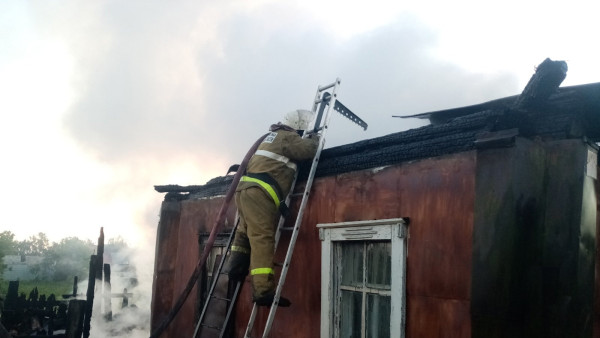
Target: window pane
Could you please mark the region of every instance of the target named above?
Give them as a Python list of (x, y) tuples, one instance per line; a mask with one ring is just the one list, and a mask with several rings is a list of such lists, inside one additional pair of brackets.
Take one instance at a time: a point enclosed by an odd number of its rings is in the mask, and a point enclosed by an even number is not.
[(341, 291), (340, 314), (340, 318), (339, 337), (346, 338), (357, 338), (361, 337), (361, 324), (362, 302), (362, 293), (358, 292), (345, 291)]
[(388, 241), (384, 242), (368, 242), (366, 246), (367, 248), (367, 286), (369, 287), (383, 289), (390, 289), (391, 283), (391, 242)]
[(347, 286), (363, 286), (363, 262), (364, 242), (346, 242), (340, 244), (341, 250), (341, 284)]
[(391, 297), (373, 294), (367, 294), (366, 324), (366, 338), (375, 338), (390, 337), (390, 331)]

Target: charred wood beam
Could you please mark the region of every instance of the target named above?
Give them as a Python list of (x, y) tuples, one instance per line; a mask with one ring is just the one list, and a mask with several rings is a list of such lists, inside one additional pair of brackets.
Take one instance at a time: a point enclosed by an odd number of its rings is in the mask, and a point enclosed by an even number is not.
[[(96, 260), (95, 265), (95, 293), (102, 294), (103, 286), (103, 270), (104, 262), (103, 264), (104, 244), (104, 236), (103, 227), (100, 228), (100, 234), (98, 239)], [(94, 305), (94, 311), (101, 312), (101, 307), (103, 299), (99, 298), (97, 302)]]
[(111, 287), (111, 271), (110, 264), (104, 264), (104, 269), (105, 283), (104, 285), (105, 289), (103, 295), (104, 295), (105, 317), (106, 320), (110, 321), (112, 320), (112, 316)]
[(95, 281), (97, 259), (97, 255), (91, 255), (90, 260), (88, 282), (88, 286), (86, 296), (85, 319), (84, 317), (83, 338), (88, 338), (90, 334), (91, 323), (91, 319), (93, 308), (94, 297)]
[(555, 93), (562, 82), (566, 77), (566, 73), (568, 69), (567, 65), (565, 61), (553, 61), (547, 57), (536, 69), (536, 71), (529, 81), (521, 94), (517, 99), (514, 107), (519, 110), (526, 110), (544, 103), (551, 95)]
[[(209, 181), (204, 185), (191, 185), (187, 186), (173, 185), (155, 185), (154, 188), (156, 192), (163, 193), (194, 193), (208, 189), (214, 186), (220, 186), (224, 183), (228, 183), (233, 181), (233, 175), (227, 175), (214, 178)], [(236, 167), (236, 170), (240, 167)]]
[(121, 308), (125, 308), (128, 307), (129, 301), (129, 297), (132, 297), (133, 295), (132, 293), (128, 293), (127, 290), (127, 288), (124, 288), (122, 294), (112, 294), (113, 297), (117, 296), (118, 297), (122, 297), (122, 299)]
[(132, 297), (133, 295), (133, 293), (129, 292), (128, 293), (126, 288), (125, 288), (123, 293), (111, 293), (111, 297), (114, 298)]
[(84, 322), (84, 315), (86, 311), (86, 300), (70, 300), (68, 307), (68, 321), (66, 329), (66, 338), (80, 338), (82, 337)]
[(73, 283), (73, 288), (72, 297), (76, 297), (77, 296), (78, 286), (78, 276), (74, 276)]
[(508, 129), (519, 128), (519, 134), (525, 137), (531, 137), (536, 135), (536, 128), (540, 113), (548, 114), (547, 109), (550, 103), (550, 97), (554, 94), (558, 93), (558, 88), (564, 79), (568, 68), (566, 62), (562, 61), (553, 61), (547, 57), (538, 67), (521, 94), (516, 100), (513, 106), (505, 111), (503, 115), (498, 118), (491, 131), (498, 131)]
[(5, 328), (2, 324), (1, 322), (0, 325), (0, 338), (9, 338), (13, 337)]
[(188, 193), (198, 191), (203, 189), (204, 187), (205, 186), (201, 185), (181, 186), (179, 185), (155, 185), (154, 188), (156, 192), (163, 193), (175, 192), (180, 193)]

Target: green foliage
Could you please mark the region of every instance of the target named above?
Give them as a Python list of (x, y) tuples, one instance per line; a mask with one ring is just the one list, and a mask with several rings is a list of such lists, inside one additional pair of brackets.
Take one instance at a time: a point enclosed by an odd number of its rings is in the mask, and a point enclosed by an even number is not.
[[(53, 293), (57, 299), (62, 299), (62, 294), (72, 294), (73, 280), (69, 281), (54, 282), (48, 281), (19, 281), (19, 293), (24, 293), (28, 296), (31, 290), (32, 290), (37, 286), (39, 295), (45, 294), (47, 298)], [(9, 281), (1, 280), (0, 278), (0, 297), (5, 298), (8, 288)]]
[(18, 243), (14, 240), (15, 234), (10, 231), (2, 231), (4, 232), (0, 232), (0, 255), (7, 255), (16, 254), (16, 243)]
[[(56, 242), (50, 243), (47, 236), (41, 232), (22, 241), (15, 241), (15, 235), (9, 231), (0, 232), (0, 263), (3, 255), (14, 255), (43, 256), (42, 263), (31, 266), (30, 269), (37, 281), (48, 281), (57, 282), (72, 281), (73, 276), (78, 276), (80, 280), (88, 279), (89, 271), (89, 266), (90, 256), (96, 252), (96, 243), (89, 240), (82, 240), (76, 237), (68, 237)], [(115, 260), (121, 261), (129, 255), (129, 249), (124, 239), (120, 236), (108, 240), (104, 248), (105, 255)], [(0, 277), (2, 272), (2, 264), (0, 264)]]
[(45, 255), (50, 245), (49, 240), (45, 233), (40, 232), (38, 235), (30, 236), (29, 239), (18, 242), (17, 246), (19, 255), (26, 255), (41, 256)]
[(34, 272), (41, 278), (48, 279), (55, 281), (62, 281), (72, 279), (75, 275), (82, 279), (87, 278), (89, 271), (89, 263), (90, 257), (96, 249), (96, 245), (89, 240), (85, 241), (75, 237), (63, 238), (59, 243), (54, 243), (49, 247), (42, 263), (38, 266), (38, 270)]
[(16, 246), (17, 242), (14, 241), (15, 234), (9, 231), (4, 231), (0, 233), (0, 276), (4, 269), (4, 265), (2, 262), (3, 257), (7, 255), (16, 254)]

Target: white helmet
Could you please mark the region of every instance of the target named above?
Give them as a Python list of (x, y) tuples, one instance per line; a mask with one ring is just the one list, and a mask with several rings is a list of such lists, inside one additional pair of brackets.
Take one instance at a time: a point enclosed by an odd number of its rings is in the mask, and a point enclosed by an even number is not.
[(299, 109), (287, 113), (284, 117), (283, 123), (297, 130), (307, 130), (312, 121), (314, 117), (314, 113), (312, 111)]

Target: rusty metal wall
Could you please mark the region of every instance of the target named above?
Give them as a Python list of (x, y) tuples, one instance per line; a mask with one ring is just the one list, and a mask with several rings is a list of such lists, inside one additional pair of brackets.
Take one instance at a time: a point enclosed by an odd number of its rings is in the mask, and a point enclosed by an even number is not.
[(181, 210), (181, 206), (180, 202), (174, 202), (164, 201), (161, 206), (160, 218), (157, 230), (157, 242), (156, 246), (154, 274), (152, 293), (151, 314), (151, 331), (154, 331), (167, 316), (173, 302), (173, 276), (175, 269), (177, 254), (178, 241), (176, 236), (179, 228), (179, 219)]
[[(475, 157), (474, 152), (469, 152), (379, 169), (362, 171), (321, 178), (315, 181), (309, 206), (301, 230), (283, 294), (293, 302), (292, 308), (278, 310), (272, 333), (272, 337), (318, 337), (320, 324), (320, 259), (321, 251), (316, 224), (349, 221), (403, 217), (410, 217), (407, 270), (407, 337), (427, 337), (438, 336), (442, 332), (445, 337), (470, 337), (469, 298), (470, 293), (471, 239), (473, 209)], [(248, 287), (242, 294), (237, 308), (236, 337), (243, 336), (251, 305)], [(262, 330), (268, 313), (263, 309), (259, 314), (255, 332)]]
[(595, 276), (596, 234), (596, 202), (593, 185), (595, 180), (587, 176), (585, 170), (588, 159), (588, 145), (582, 140), (575, 139), (552, 142), (547, 145), (547, 203), (546, 207), (543, 262), (544, 266), (544, 307), (545, 315), (543, 326), (547, 331), (544, 337), (591, 337), (593, 333), (593, 304)]
[[(320, 266), (321, 246), (315, 224), (401, 217), (410, 217), (407, 266), (407, 337), (548, 337), (555, 336), (600, 337), (600, 281), (593, 276), (600, 271), (595, 233), (600, 227), (597, 181), (583, 175), (586, 145), (578, 139), (546, 143), (517, 139), (515, 147), (472, 151), (370, 170), (359, 171), (318, 178), (314, 185), (283, 295), (293, 302), (292, 308), (280, 308), (272, 332), (273, 337), (318, 337), (320, 322)], [(198, 259), (198, 233), (209, 232), (222, 200), (218, 198), (163, 203), (157, 238), (157, 249), (152, 309), (153, 327), (164, 317), (185, 285)], [(165, 337), (190, 336), (198, 312), (197, 297), (191, 296)], [(251, 308), (250, 286), (247, 282), (238, 301), (235, 321), (237, 337), (242, 337)], [(255, 332), (262, 330), (268, 311), (260, 310)], [(595, 226), (594, 233), (589, 232), (591, 217)], [(276, 256), (282, 261), (284, 253), (279, 251)], [(287, 244), (288, 238), (283, 235), (281, 244)], [(299, 201), (293, 201), (292, 209), (297, 208)]]
[(578, 139), (542, 142), (518, 138), (513, 147), (482, 150), (477, 153), (477, 178), (473, 241), (473, 256), (471, 310), (473, 337), (591, 337), (593, 329), (594, 274), (596, 250), (597, 201), (593, 186), (595, 181), (585, 174), (588, 144)]
[(518, 138), (514, 147), (480, 150), (477, 157), (477, 176), (473, 242), (473, 258), (471, 308), (473, 326), (472, 337), (540, 337), (540, 331), (543, 281), (541, 267), (543, 246), (542, 241), (545, 204), (544, 192), (545, 176), (545, 150), (542, 144)]
[[(152, 329), (156, 328), (165, 317), (177, 300), (187, 283), (195, 268), (200, 256), (199, 245), (199, 234), (211, 231), (222, 202), (221, 198), (193, 200), (186, 200), (179, 202), (163, 202), (158, 230), (156, 252), (155, 274), (153, 286), (152, 323)], [(195, 287), (179, 312), (162, 337), (189, 337), (193, 334), (194, 326), (199, 310), (197, 306), (197, 288)], [(233, 209), (229, 210), (228, 217), (229, 225), (233, 224)]]
[[(470, 308), (471, 252), (475, 182), (475, 152), (466, 152), (389, 167), (355, 172), (320, 178), (315, 181), (288, 275), (283, 295), (292, 301), (292, 308), (279, 308), (272, 332), (272, 337), (318, 337), (320, 328), (320, 299), (321, 244), (315, 224), (375, 219), (410, 217), (407, 266), (407, 337), (426, 337), (439, 336), (463, 338), (471, 336)], [(169, 309), (162, 308), (171, 300), (171, 305), (182, 290), (198, 259), (197, 233), (209, 231), (222, 199), (182, 201), (179, 224), (170, 224), (176, 235), (158, 236), (157, 259), (171, 267), (161, 273), (172, 273), (172, 283), (163, 278), (155, 280), (155, 289), (167, 290), (171, 284), (172, 294), (156, 293), (161, 300), (153, 309), (153, 322)], [(198, 309), (189, 299), (164, 337), (190, 336)], [(239, 298), (236, 311), (236, 337), (243, 336), (251, 308), (250, 286), (247, 282)], [(263, 329), (268, 312), (262, 309), (258, 314), (255, 332)], [(281, 248), (289, 241), (289, 236), (283, 235)], [(300, 201), (292, 201), (292, 208), (296, 210)], [(285, 252), (278, 252), (276, 256), (282, 261)]]
[[(600, 251), (598, 247), (596, 249), (595, 274), (594, 295), (593, 336), (595, 338), (600, 338)], [(600, 213), (600, 184), (596, 178), (594, 186), (595, 187), (596, 205), (596, 210), (599, 215)], [(596, 229), (597, 237), (600, 233), (600, 217), (597, 217), (596, 222)], [(600, 170), (597, 169), (597, 177), (600, 177)]]

